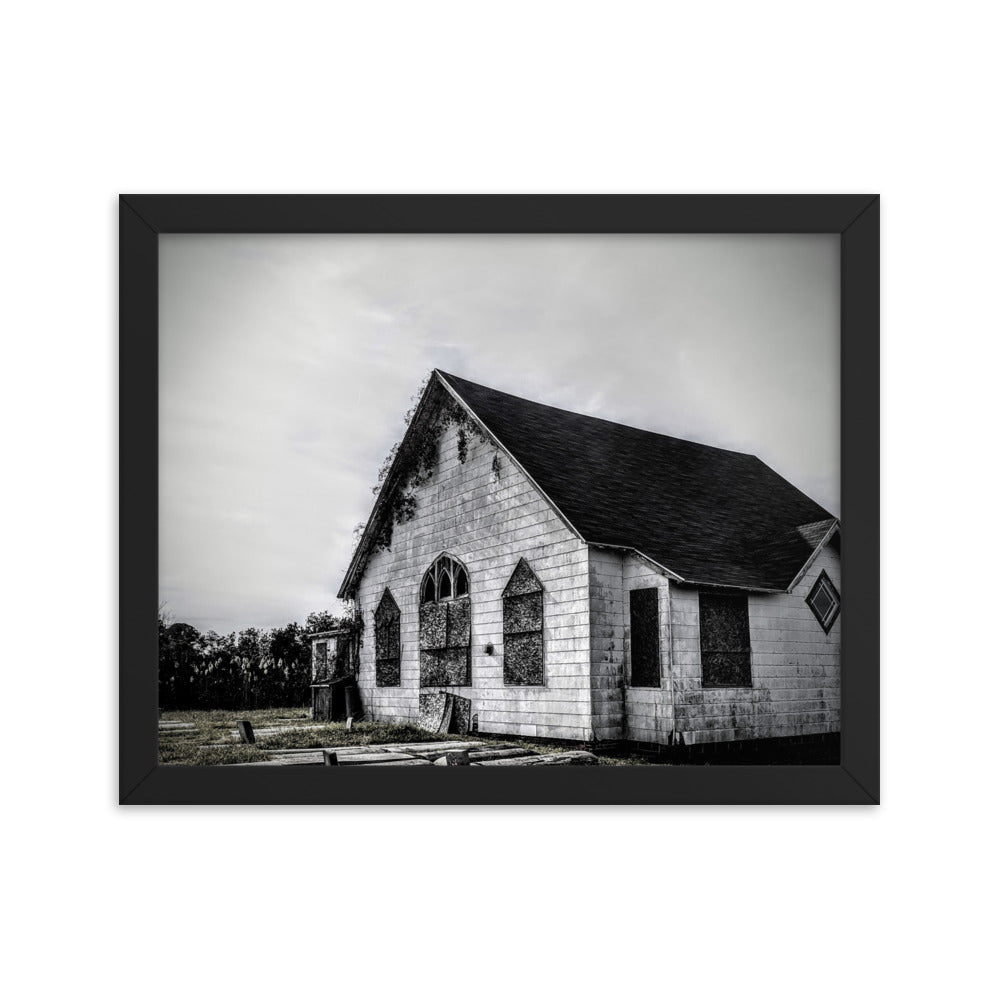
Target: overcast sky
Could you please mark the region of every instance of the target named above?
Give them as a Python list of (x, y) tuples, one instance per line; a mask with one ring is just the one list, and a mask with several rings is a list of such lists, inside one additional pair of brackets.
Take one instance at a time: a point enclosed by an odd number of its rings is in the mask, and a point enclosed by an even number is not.
[(839, 238), (834, 235), (656, 235), (584, 236), (160, 235), (160, 593), (174, 619), (221, 632), (304, 621), (309, 611), (340, 608), (335, 596), (351, 554), (353, 527), (368, 516), (378, 466), (403, 429), (402, 418), (426, 373), (434, 367), (527, 398), (651, 430), (755, 454), (832, 512), (839, 515)]

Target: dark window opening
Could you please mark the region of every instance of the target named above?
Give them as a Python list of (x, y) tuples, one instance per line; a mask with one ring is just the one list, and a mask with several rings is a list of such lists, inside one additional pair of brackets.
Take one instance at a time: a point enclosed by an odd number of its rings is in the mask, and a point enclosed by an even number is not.
[(700, 640), (703, 687), (752, 687), (751, 654), (748, 607), (748, 600), (745, 594), (735, 595), (699, 593)]
[(443, 553), (428, 569), (421, 584), (421, 603), (438, 602), (469, 594), (468, 573), (464, 566), (456, 559)]
[(808, 605), (823, 628), (825, 633), (829, 633), (840, 612), (841, 601), (839, 593), (824, 569), (821, 573), (806, 599)]
[(321, 681), (326, 679), (329, 673), (329, 668), (328, 645), (326, 642), (317, 642), (314, 648), (315, 655), (314, 662), (314, 679)]
[(525, 560), (520, 559), (503, 592), (503, 634), (504, 644), (503, 677), (505, 685), (526, 686), (544, 685), (543, 641), (543, 594), (542, 585)]
[(629, 596), (630, 626), (630, 661), (631, 671), (630, 684), (634, 687), (660, 687), (660, 643), (658, 587), (631, 590)]
[(400, 682), (400, 611), (388, 588), (384, 592), (374, 614), (375, 624), (375, 640), (376, 686), (398, 686)]
[(337, 635), (336, 642), (336, 647), (334, 657), (334, 676), (339, 677), (345, 676), (352, 671), (351, 650), (352, 644), (352, 640), (350, 636), (345, 634)]

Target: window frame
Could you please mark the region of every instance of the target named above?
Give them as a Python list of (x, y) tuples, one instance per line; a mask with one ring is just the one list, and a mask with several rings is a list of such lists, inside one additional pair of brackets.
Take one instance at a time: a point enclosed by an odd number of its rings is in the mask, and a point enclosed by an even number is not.
[(312, 646), (313, 650), (313, 659), (311, 680), (314, 682), (321, 681), (329, 676), (330, 669), (329, 644), (327, 640), (318, 640), (313, 642)]
[[(439, 603), (471, 597), (471, 589), (468, 571), (463, 562), (446, 552), (442, 552), (432, 562), (423, 575), (418, 593), (420, 604)], [(446, 580), (450, 593), (446, 596), (441, 596), (441, 583)], [(433, 586), (433, 596), (429, 598), (425, 596), (429, 582)], [(464, 584), (464, 591), (459, 594), (458, 589), (460, 584)]]
[[(824, 631), (827, 636), (841, 613), (842, 602), (840, 593), (824, 568), (820, 573), (806, 597), (805, 602)], [(814, 603), (817, 594), (824, 590), (828, 591), (828, 595), (832, 600), (832, 609), (825, 615), (820, 615)]]
[[(703, 689), (736, 690), (748, 690), (753, 688), (753, 654), (749, 620), (749, 594), (744, 591), (708, 591), (698, 590), (699, 657), (701, 670), (701, 684)], [(704, 628), (705, 620), (703, 602), (706, 598), (710, 600), (727, 599), (741, 599), (746, 612), (746, 649), (706, 649)], [(746, 653), (745, 676), (747, 681), (736, 683), (722, 683), (706, 681), (705, 653), (717, 653), (730, 655)]]
[[(402, 656), (400, 623), (401, 615), (400, 609), (390, 589), (386, 587), (373, 613), (375, 682), (375, 686), (381, 688), (400, 687), (402, 683), (401, 672)], [(395, 643), (396, 653), (395, 657), (381, 656), (379, 647), (380, 631), (383, 627), (387, 616), (390, 620), (389, 627), (395, 629)], [(386, 683), (380, 680), (380, 664), (395, 663), (396, 682)], [(390, 603), (392, 608), (383, 611)]]
[[(505, 688), (538, 688), (547, 686), (547, 674), (545, 663), (544, 621), (545, 615), (545, 588), (527, 560), (521, 556), (515, 566), (501, 594), (501, 632), (503, 643), (503, 655), (501, 667), (502, 682)], [(524, 681), (508, 680), (508, 636), (535, 636), (538, 635), (540, 680), (536, 681)], [(539, 609), (537, 629), (508, 630), (508, 602), (537, 595)], [(525, 577), (521, 566), (531, 576), (528, 584), (533, 589), (522, 589), (516, 584)]]
[[(471, 579), (467, 568), (463, 562), (447, 552), (442, 552), (433, 560), (421, 579), (418, 591), (418, 688), (451, 687), (468, 687), (472, 685), (471, 626)], [(463, 681), (429, 681), (425, 679), (430, 671), (429, 662), (436, 658), (441, 669), (449, 670), (449, 660), (454, 660), (458, 650), (464, 651), (465, 677)], [(445, 645), (428, 645), (425, 637), (428, 615), (427, 609), (432, 606), (441, 608), (444, 613)], [(453, 625), (469, 634), (465, 644), (449, 643)], [(448, 593), (443, 597), (441, 583), (446, 580)], [(461, 616), (456, 611), (463, 603), (466, 609)], [(462, 593), (456, 593), (460, 584), (465, 586)], [(427, 598), (429, 585), (432, 596)]]
[[(629, 639), (628, 662), (628, 687), (637, 689), (654, 690), (662, 688), (663, 680), (662, 649), (660, 611), (660, 588), (656, 586), (631, 588), (628, 590), (629, 600)], [(633, 615), (632, 594), (654, 591), (655, 597), (655, 653), (654, 657), (656, 678), (655, 683), (636, 683), (635, 678), (635, 661), (634, 656), (636, 631), (633, 624)]]

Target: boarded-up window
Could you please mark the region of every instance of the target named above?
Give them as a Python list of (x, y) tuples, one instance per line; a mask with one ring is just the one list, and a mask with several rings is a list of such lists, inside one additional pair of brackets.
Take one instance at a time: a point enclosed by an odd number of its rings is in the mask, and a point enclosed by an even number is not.
[(419, 617), (420, 683), (421, 687), (440, 686), (467, 686), (470, 682), (471, 611), (468, 573), (459, 561), (448, 555), (441, 555), (429, 569), (421, 583)]
[(630, 647), (631, 687), (660, 687), (660, 653), (658, 587), (632, 590), (629, 595), (630, 629)]
[(747, 596), (701, 593), (699, 597), (700, 623), (700, 639), (703, 687), (748, 687), (752, 685), (750, 639)]
[(544, 685), (543, 652), (543, 593), (541, 584), (525, 560), (520, 559), (503, 591), (504, 683), (508, 685)]
[(375, 640), (376, 686), (398, 686), (400, 682), (400, 611), (388, 588), (384, 592), (375, 612)]

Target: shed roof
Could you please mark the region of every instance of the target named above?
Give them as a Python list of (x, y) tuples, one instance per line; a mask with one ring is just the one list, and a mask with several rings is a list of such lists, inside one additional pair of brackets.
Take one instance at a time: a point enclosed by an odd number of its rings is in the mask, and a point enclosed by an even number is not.
[(765, 590), (785, 590), (837, 522), (830, 513), (754, 456), (642, 430), (530, 401), (442, 372), (437, 373), (530, 476), (587, 543), (632, 548), (688, 582)]

